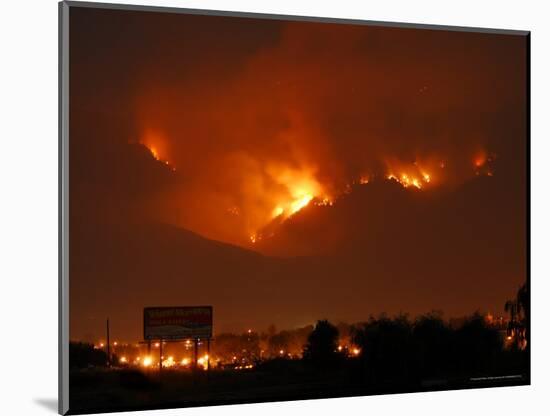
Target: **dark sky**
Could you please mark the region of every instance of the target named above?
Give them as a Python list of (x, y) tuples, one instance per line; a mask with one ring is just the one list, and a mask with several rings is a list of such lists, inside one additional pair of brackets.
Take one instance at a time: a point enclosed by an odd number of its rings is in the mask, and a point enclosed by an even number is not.
[[(70, 8), (70, 226), (71, 338), (97, 340), (107, 314), (120, 338), (139, 339), (143, 306), (213, 304), (217, 331), (276, 325), (289, 328), (323, 318), (353, 322), (384, 311), (419, 313), (441, 308), (449, 317), (487, 309), (499, 314), (505, 301), (525, 279), (526, 38), (518, 35), (488, 34), (157, 13)], [(309, 201), (309, 205), (292, 216), (294, 210)], [(323, 198), (333, 205), (316, 206)], [(394, 174), (403, 184), (386, 178)]]

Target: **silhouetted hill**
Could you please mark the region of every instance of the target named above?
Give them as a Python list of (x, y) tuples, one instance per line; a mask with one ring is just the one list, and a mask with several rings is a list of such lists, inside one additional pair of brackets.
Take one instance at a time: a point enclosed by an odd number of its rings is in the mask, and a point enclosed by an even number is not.
[[(407, 257), (409, 252), (415, 257), (422, 257), (426, 253), (448, 244), (462, 251), (467, 251), (483, 240), (486, 244), (506, 238), (512, 243), (524, 240), (525, 201), (508, 198), (507, 192), (499, 191), (507, 187), (493, 185), (500, 179), (494, 177), (480, 176), (453, 189), (420, 191), (403, 187), (394, 181), (377, 181), (364, 185), (355, 185), (351, 191), (340, 198), (331, 206), (318, 206), (311, 204), (283, 223), (270, 229), (255, 247), (263, 254), (280, 256), (349, 254), (357, 252), (362, 255), (368, 252), (393, 252)], [(488, 247), (478, 247), (485, 251)]]
[[(270, 256), (204, 238), (186, 230), (159, 223), (134, 223), (123, 218), (107, 223), (87, 223), (79, 220), (71, 229), (70, 274), (90, 285), (71, 288), (71, 325), (73, 339), (87, 339), (87, 334), (102, 333), (105, 317), (111, 317), (114, 338), (136, 339), (142, 335), (142, 308), (146, 306), (209, 304), (214, 306), (216, 331), (264, 328), (272, 322), (282, 327), (301, 326), (322, 318), (352, 322), (364, 320), (370, 314), (407, 312), (415, 314), (439, 308), (448, 316), (468, 314), (477, 309), (501, 312), (503, 301), (517, 288), (512, 285), (494, 285), (495, 276), (519, 284), (525, 280), (522, 201), (506, 201), (506, 195), (491, 193), (491, 178), (480, 178), (451, 192), (427, 193), (410, 191), (390, 182), (359, 187), (330, 207), (309, 206), (282, 226), (281, 232), (260, 246), (264, 253), (293, 255), (289, 257)], [(368, 218), (361, 227), (357, 226), (357, 215)], [(484, 204), (502, 207), (496, 212), (484, 208)], [(213, 286), (212, 276), (222, 276), (221, 282)]]

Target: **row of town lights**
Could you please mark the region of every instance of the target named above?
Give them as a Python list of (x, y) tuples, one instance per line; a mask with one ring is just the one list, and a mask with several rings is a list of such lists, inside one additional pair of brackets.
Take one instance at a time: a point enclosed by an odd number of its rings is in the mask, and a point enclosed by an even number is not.
[[(153, 360), (149, 357), (145, 357), (142, 363), (145, 367), (150, 366)], [(197, 363), (200, 365), (205, 365), (204, 363), (208, 361), (208, 355), (206, 355), (198, 359)], [(352, 355), (357, 356), (362, 352), (358, 348), (354, 348), (350, 351)], [(190, 362), (189, 358), (185, 358), (181, 360), (181, 365), (187, 366)], [(126, 357), (122, 356), (119, 362), (126, 363), (128, 362)], [(187, 348), (191, 345), (191, 341), (186, 339), (185, 343)], [(340, 344), (337, 349), (340, 352), (345, 348)], [(282, 356), (286, 353), (282, 348), (278, 353)], [(171, 366), (173, 363), (173, 357), (169, 357), (168, 360)], [(103, 342), (99, 343), (99, 348), (104, 348), (105, 344)], [(161, 343), (157, 342), (154, 345), (155, 348), (159, 348)], [(250, 335), (253, 331), (252, 329), (248, 329), (247, 332)], [(113, 345), (117, 347), (118, 342), (114, 340)], [(137, 357), (136, 361), (139, 362), (142, 357)], [(238, 358), (233, 355), (233, 362)], [(511, 339), (511, 337), (507, 337), (507, 339)], [(165, 359), (162, 356), (161, 359)]]

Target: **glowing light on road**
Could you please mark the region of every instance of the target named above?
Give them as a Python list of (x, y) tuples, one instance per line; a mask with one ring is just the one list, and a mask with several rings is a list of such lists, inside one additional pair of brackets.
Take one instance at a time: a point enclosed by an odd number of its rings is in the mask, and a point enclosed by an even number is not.
[(163, 367), (171, 367), (175, 365), (174, 357), (173, 356), (169, 356), (167, 359), (162, 362)]
[(199, 358), (198, 357), (197, 363), (198, 365), (203, 367), (204, 370), (208, 369), (209, 362), (209, 358), (208, 354), (205, 354), (205, 355)]

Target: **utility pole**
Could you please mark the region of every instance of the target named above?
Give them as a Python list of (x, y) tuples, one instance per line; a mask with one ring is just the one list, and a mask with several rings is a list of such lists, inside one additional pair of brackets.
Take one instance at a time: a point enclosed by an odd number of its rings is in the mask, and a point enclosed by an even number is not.
[(159, 377), (162, 371), (162, 359), (163, 353), (162, 355), (163, 348), (162, 344), (163, 344), (162, 338), (161, 337), (159, 344)]
[(109, 368), (111, 365), (110, 346), (110, 333), (109, 322), (109, 318), (107, 318), (106, 325), (107, 339), (106, 343), (107, 351), (107, 364)]

